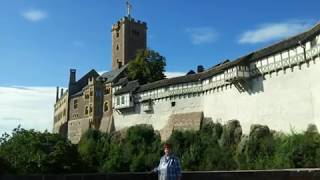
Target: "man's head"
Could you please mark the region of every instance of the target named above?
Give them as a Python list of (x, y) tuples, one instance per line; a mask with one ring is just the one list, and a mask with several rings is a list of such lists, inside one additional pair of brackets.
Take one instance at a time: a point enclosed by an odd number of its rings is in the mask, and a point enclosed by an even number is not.
[(169, 155), (171, 152), (172, 145), (168, 143), (165, 143), (164, 146), (164, 151), (165, 155)]

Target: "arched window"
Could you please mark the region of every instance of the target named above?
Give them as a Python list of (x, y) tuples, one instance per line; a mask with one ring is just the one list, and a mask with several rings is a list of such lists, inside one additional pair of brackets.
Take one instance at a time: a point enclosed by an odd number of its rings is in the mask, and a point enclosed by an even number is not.
[(85, 108), (85, 114), (87, 115), (89, 113), (89, 109), (87, 105)]
[(89, 111), (91, 114), (93, 110), (92, 105), (90, 105)]
[(105, 102), (104, 105), (104, 112), (107, 112), (109, 110), (108, 103), (109, 102)]

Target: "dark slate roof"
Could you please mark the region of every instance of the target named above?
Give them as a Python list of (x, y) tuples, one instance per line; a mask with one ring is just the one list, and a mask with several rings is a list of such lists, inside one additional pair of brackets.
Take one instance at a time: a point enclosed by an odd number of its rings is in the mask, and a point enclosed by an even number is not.
[(133, 92), (138, 88), (139, 88), (139, 83), (136, 79), (135, 81), (131, 81), (126, 84), (126, 86), (125, 86), (114, 93), (114, 95), (117, 95), (126, 93)]
[(128, 65), (129, 64), (125, 65), (118, 69), (107, 72), (102, 74), (99, 78), (99, 79), (102, 78), (103, 78), (106, 83), (111, 82), (113, 82), (119, 75), (125, 71)]
[(320, 22), (313, 27), (307, 31), (289, 38), (281, 41), (277, 43), (267, 47), (260, 50), (256, 51), (252, 57), (254, 60), (263, 58), (272, 54), (274, 54), (284, 50), (289, 49), (295, 46), (299, 45), (299, 40), (301, 43), (305, 43), (305, 42), (310, 40), (320, 33)]
[(120, 78), (117, 82), (113, 84), (113, 86), (117, 86), (122, 85), (122, 86), (126, 85), (129, 81), (127, 77), (122, 77), (124, 78)]
[(83, 90), (82, 90), (78, 92), (77, 92), (74, 94), (70, 96), (72, 98), (80, 96), (84, 95), (83, 94)]
[(74, 88), (72, 88), (72, 93), (70, 88), (69, 87), (70, 95), (70, 96), (75, 94), (76, 93), (80, 91), (82, 91), (82, 90), (88, 83), (88, 78), (91, 77), (95, 78), (95, 79), (100, 75), (93, 69), (86, 74), (74, 84)]
[(182, 83), (199, 81), (200, 80), (205, 79), (219, 73), (223, 72), (224, 70), (236, 65), (243, 64), (247, 64), (252, 61), (263, 58), (270, 55), (289, 49), (295, 46), (299, 45), (299, 40), (302, 44), (310, 40), (320, 33), (320, 23), (307, 31), (277, 43), (257, 51), (250, 53), (235, 60), (231, 62), (228, 60), (214, 66), (205, 71), (200, 73), (177, 77), (158, 81), (140, 86), (137, 92), (141, 92), (158, 88)]
[(155, 82), (146, 84), (139, 87), (138, 92), (140, 92), (144, 91), (158, 88), (172, 85), (177, 84), (189, 82), (201, 80), (203, 78), (201, 78), (204, 74), (204, 72), (202, 72), (202, 73), (186, 75), (186, 76), (175, 77), (173, 78), (160, 80)]

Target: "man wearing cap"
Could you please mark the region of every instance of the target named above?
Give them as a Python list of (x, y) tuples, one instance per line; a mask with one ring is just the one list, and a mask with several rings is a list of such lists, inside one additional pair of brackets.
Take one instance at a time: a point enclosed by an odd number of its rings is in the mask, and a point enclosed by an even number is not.
[(154, 169), (153, 171), (158, 173), (159, 180), (180, 180), (181, 178), (181, 168), (179, 159), (171, 153), (171, 148), (172, 148), (171, 144), (167, 143), (165, 143), (164, 146), (164, 154), (161, 158), (160, 161), (159, 166)]

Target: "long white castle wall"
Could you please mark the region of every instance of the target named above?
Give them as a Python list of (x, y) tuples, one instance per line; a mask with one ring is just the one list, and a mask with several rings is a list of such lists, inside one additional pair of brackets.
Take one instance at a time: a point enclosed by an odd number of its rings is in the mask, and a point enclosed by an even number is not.
[(301, 71), (297, 65), (293, 69), (293, 73), (290, 69), (286, 69), (286, 73), (282, 70), (254, 78), (249, 81), (249, 85), (252, 87), (251, 91), (240, 93), (234, 86), (226, 88), (219, 92), (212, 92), (204, 96), (204, 117), (211, 117), (213, 121), (220, 121), (224, 122), (231, 119), (238, 119), (242, 126), (244, 132), (248, 134), (251, 124), (263, 124), (268, 125), (271, 129), (284, 131), (290, 133), (291, 129), (300, 131), (305, 129), (309, 123), (313, 123), (320, 127), (320, 115), (319, 111), (320, 105), (320, 63), (319, 58), (315, 59), (316, 65), (311, 62), (308, 68), (306, 63), (301, 65)]
[[(132, 126), (138, 124), (152, 124), (155, 130), (159, 130), (163, 128), (167, 123), (171, 114), (181, 113), (194, 112), (198, 112), (203, 110), (203, 97), (198, 94), (194, 96), (178, 96), (174, 98), (166, 98), (154, 101), (153, 102), (153, 109), (151, 112), (147, 113), (142, 110), (140, 106), (136, 106), (134, 113), (131, 109), (126, 112), (114, 111), (113, 116), (114, 116), (114, 120), (116, 131), (123, 128)], [(171, 106), (171, 102), (176, 102), (174, 107)]]
[[(116, 129), (117, 130), (139, 124), (152, 124), (156, 130), (162, 129), (168, 122), (170, 115), (182, 113), (197, 112), (203, 111), (205, 119), (210, 119), (224, 123), (229, 120), (234, 119), (240, 120), (244, 133), (248, 133), (252, 124), (264, 124), (277, 131), (290, 132), (291, 130), (300, 131), (306, 130), (308, 124), (312, 123), (320, 127), (320, 61), (319, 57), (320, 53), (320, 38), (317, 37), (317, 45), (312, 48), (310, 42), (270, 56), (250, 63), (250, 66), (243, 69), (239, 69), (243, 74), (250, 71), (251, 78), (246, 79), (249, 88), (245, 91), (241, 92), (236, 88), (234, 84), (229, 82), (226, 78), (232, 78), (236, 69), (232, 67), (223, 73), (218, 74), (211, 77), (200, 82), (192, 82), (174, 85), (144, 92), (133, 96), (141, 101), (152, 99), (152, 111), (148, 113), (141, 110), (142, 103), (136, 103), (133, 110), (127, 109), (124, 111), (115, 110), (113, 115)], [(173, 108), (171, 102), (177, 103)], [(305, 61), (304, 54), (309, 60)], [(303, 47), (305, 47), (305, 54)]]

